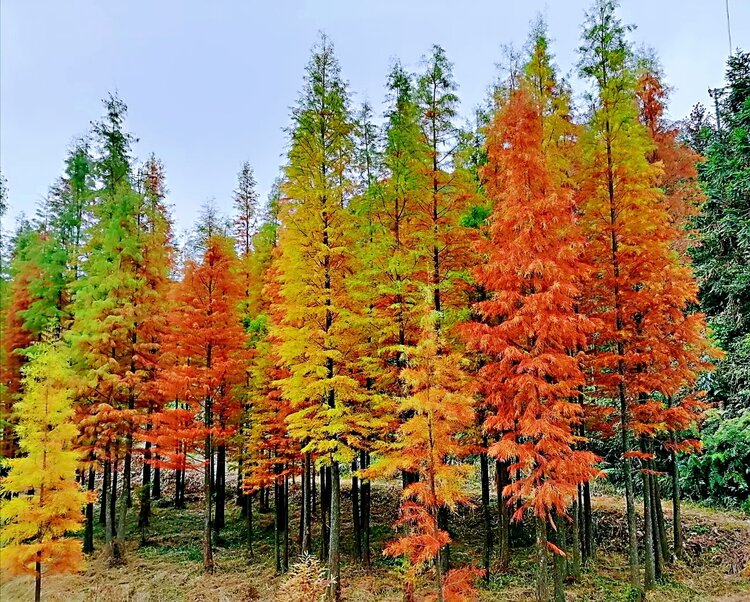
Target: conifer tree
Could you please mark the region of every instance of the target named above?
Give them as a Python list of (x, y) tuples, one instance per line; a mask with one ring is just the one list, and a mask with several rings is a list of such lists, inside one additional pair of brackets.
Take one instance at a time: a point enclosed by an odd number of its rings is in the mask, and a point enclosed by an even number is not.
[(750, 268), (750, 217), (747, 210), (750, 187), (747, 177), (750, 155), (747, 139), (750, 128), (750, 111), (747, 106), (750, 95), (750, 52), (737, 52), (728, 59), (726, 71), (726, 84), (722, 94), (717, 117), (722, 127), (712, 131), (704, 129), (700, 139), (704, 142), (706, 161), (698, 165), (699, 177), (708, 198), (695, 222), (700, 232), (700, 243), (691, 252), (701, 287), (699, 300), (710, 319), (711, 325), (720, 346), (728, 355), (719, 363), (711, 383), (711, 393), (731, 415), (738, 415), (750, 408)]
[[(632, 55), (626, 37), (627, 29), (615, 15), (617, 4), (610, 0), (599, 0), (588, 14), (580, 65), (582, 74), (594, 81), (593, 113), (583, 141), (585, 157), (580, 191), (587, 239), (587, 257), (593, 265), (595, 276), (588, 288), (585, 303), (588, 314), (600, 322), (589, 362), (597, 394), (618, 408), (621, 463), (625, 485), (631, 590), (637, 600), (643, 595), (639, 571), (633, 475), (633, 460), (644, 462), (644, 511), (646, 523), (644, 537), (645, 585), (652, 588), (655, 578), (655, 544), (651, 522), (652, 501), (648, 463), (653, 457), (647, 439), (660, 429), (659, 414), (666, 400), (684, 387), (693, 387), (697, 373), (706, 368), (707, 345), (702, 315), (686, 313), (696, 298), (697, 289), (691, 271), (674, 247), (682, 235), (674, 228), (662, 190), (658, 189), (661, 169), (647, 160), (654, 147), (646, 128), (639, 122), (635, 78), (629, 64)], [(640, 442), (638, 451), (633, 444), (634, 434)]]
[(351, 375), (356, 366), (356, 351), (359, 341), (354, 328), (353, 304), (346, 280), (351, 268), (353, 247), (350, 237), (353, 218), (347, 206), (352, 191), (348, 175), (352, 151), (352, 123), (349, 115), (347, 91), (330, 41), (324, 36), (315, 48), (306, 72), (302, 95), (292, 113), (291, 146), (285, 171), (280, 217), (278, 270), (284, 318), (276, 335), (283, 341), (279, 349), (281, 359), (291, 374), (281, 381), (283, 394), (295, 409), (289, 418), (290, 432), (304, 444), (304, 451), (318, 452), (330, 472), (330, 508), (323, 508), (330, 518), (330, 529), (324, 523), (323, 538), (328, 530), (328, 568), (331, 584), (329, 598), (338, 600), (340, 588), (340, 462), (351, 463), (352, 404), (361, 396), (360, 383)]
[[(373, 474), (391, 474), (399, 470), (419, 476), (403, 489), (399, 521), (395, 525), (406, 527), (407, 533), (386, 547), (385, 554), (392, 556), (403, 556), (407, 561), (405, 580), (405, 599), (412, 601), (416, 576), (432, 563), (435, 574), (435, 593), (439, 602), (474, 599), (472, 588), (450, 584), (459, 577), (464, 581), (470, 580), (472, 573), (459, 570), (444, 573), (440, 557), (450, 540), (449, 534), (439, 526), (438, 517), (441, 507), (452, 511), (469, 500), (465, 487), (470, 468), (467, 464), (458, 462), (466, 452), (460, 434), (473, 423), (473, 400), (465, 393), (466, 379), (460, 367), (461, 357), (441, 349), (441, 335), (434, 325), (439, 316), (430, 308), (423, 327), (421, 340), (409, 357), (409, 367), (403, 370), (403, 376), (411, 391), (403, 400), (401, 410), (409, 417), (399, 426), (394, 443), (386, 444), (381, 456), (370, 469)], [(466, 597), (455, 597), (447, 594), (453, 588), (466, 591)]]
[(0, 539), (2, 567), (12, 574), (35, 574), (35, 601), (40, 602), (42, 575), (75, 571), (82, 567), (83, 557), (80, 542), (64, 536), (80, 528), (83, 520), (81, 509), (87, 498), (74, 477), (81, 455), (74, 447), (77, 429), (73, 421), (72, 392), (69, 385), (73, 378), (66, 347), (58, 341), (35, 344), (30, 353), (31, 360), (23, 369), (24, 392), (14, 409), (18, 419), (17, 430), (23, 456), (10, 460), (10, 473), (0, 481), (0, 495), (7, 496), (0, 512)]
[[(88, 229), (84, 275), (75, 283), (72, 309), (75, 319), (69, 335), (79, 371), (86, 376), (81, 398), (92, 413), (101, 410), (104, 429), (119, 436), (92, 438), (96, 453), (111, 473), (110, 494), (104, 497), (108, 509), (107, 542), (113, 560), (117, 561), (122, 550), (120, 540), (131, 499), (131, 467), (134, 434), (138, 428), (139, 416), (148, 412), (151, 403), (149, 392), (155, 374), (153, 367), (163, 326), (163, 304), (170, 265), (170, 226), (159, 188), (151, 185), (162, 176), (155, 160), (147, 162), (144, 178), (134, 177), (130, 163), (130, 144), (133, 138), (122, 130), (126, 107), (119, 99), (111, 97), (106, 103), (107, 117), (94, 125), (98, 155), (94, 167), (100, 186), (92, 209), (93, 221)], [(123, 492), (119, 512), (116, 512), (118, 469), (123, 469)]]
[[(219, 462), (214, 474), (214, 456), (217, 447), (223, 447), (234, 429), (240, 410), (235, 388), (244, 382), (244, 363), (243, 358), (244, 338), (239, 313), (241, 285), (236, 277), (236, 259), (231, 238), (213, 236), (206, 241), (207, 248), (200, 263), (188, 261), (183, 280), (177, 290), (176, 304), (169, 317), (171, 329), (164, 348), (171, 364), (163, 367), (160, 386), (167, 392), (170, 399), (177, 399), (192, 415), (192, 422), (183, 421), (184, 416), (171, 409), (164, 411), (168, 417), (157, 416), (160, 427), (171, 429), (176, 419), (182, 426), (176, 438), (185, 446), (195, 441), (195, 431), (201, 432), (204, 476), (204, 506), (203, 565), (206, 572), (214, 572), (212, 531), (216, 529), (213, 503), (214, 485), (217, 493), (217, 505), (225, 503), (218, 490), (225, 485), (221, 480)], [(163, 434), (157, 431), (157, 438)]]
[(252, 167), (248, 162), (244, 162), (238, 176), (237, 188), (233, 194), (233, 200), (235, 215), (233, 223), (238, 255), (242, 258), (248, 255), (252, 247), (252, 240), (257, 230), (260, 214), (259, 202), (256, 190), (256, 183)]
[[(582, 259), (584, 239), (575, 221), (575, 203), (562, 156), (569, 150), (571, 135), (566, 91), (556, 80), (543, 28), (534, 32), (532, 54), (517, 89), (511, 91), (486, 130), (487, 163), (482, 169), (486, 193), (494, 205), (487, 238), (477, 244), (486, 262), (475, 269), (474, 279), (483, 286), (488, 298), (474, 305), (482, 320), (464, 326), (469, 348), (483, 352), (485, 361), (479, 371), (483, 396), (493, 412), (484, 419), (484, 430), (500, 438), (487, 449), (498, 461), (511, 462), (509, 470), (520, 475), (500, 493), (511, 502), (517, 502), (516, 521), (529, 509), (537, 521), (537, 599), (542, 602), (549, 600), (548, 524), (554, 524), (556, 516), (565, 516), (577, 494), (577, 486), (598, 474), (594, 454), (578, 449), (575, 428), (582, 418), (582, 409), (577, 402), (578, 390), (585, 383), (577, 351), (586, 347), (592, 325), (575, 311), (589, 271)], [(562, 591), (555, 591), (555, 600), (565, 599)]]
[(461, 134), (454, 122), (457, 115), (458, 98), (456, 94), (457, 86), (453, 77), (453, 67), (442, 48), (435, 45), (423, 60), (424, 70), (417, 80), (416, 101), (420, 111), (420, 122), (422, 141), (427, 147), (428, 159), (423, 168), (423, 189), (416, 199), (419, 206), (418, 216), (420, 244), (420, 269), (423, 282), (432, 288), (434, 309), (447, 315), (461, 303), (456, 294), (458, 272), (463, 268), (467, 248), (467, 233), (459, 223), (470, 197), (471, 186), (464, 170), (456, 168), (455, 156), (460, 147)]

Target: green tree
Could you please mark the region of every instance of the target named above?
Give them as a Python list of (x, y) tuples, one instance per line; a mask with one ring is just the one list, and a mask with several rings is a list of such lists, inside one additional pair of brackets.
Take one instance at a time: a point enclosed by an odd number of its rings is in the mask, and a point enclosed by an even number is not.
[(737, 52), (728, 59), (725, 87), (721, 99), (718, 118), (722, 128), (711, 131), (704, 127), (700, 138), (706, 139), (705, 161), (699, 164), (699, 177), (708, 198), (694, 224), (699, 231), (700, 243), (691, 249), (695, 269), (699, 280), (701, 305), (709, 317), (716, 338), (727, 355), (718, 365), (708, 384), (712, 398), (719, 401), (732, 415), (750, 409), (750, 213), (747, 208), (750, 201), (750, 68), (750, 52)]

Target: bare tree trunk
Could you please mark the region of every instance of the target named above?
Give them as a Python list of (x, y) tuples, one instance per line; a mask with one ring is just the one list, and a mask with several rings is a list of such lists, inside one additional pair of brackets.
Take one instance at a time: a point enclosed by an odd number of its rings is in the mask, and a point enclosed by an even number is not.
[[(553, 598), (555, 602), (565, 602), (564, 583), (564, 578), (566, 571), (566, 561), (564, 557), (558, 554), (553, 554), (553, 578), (554, 594)], [(555, 530), (553, 537), (553, 543), (561, 550), (565, 551), (567, 547), (565, 533), (565, 526), (563, 520), (557, 515), (554, 516)]]
[(684, 551), (681, 516), (680, 486), (679, 481), (679, 469), (676, 451), (671, 451), (671, 474), (672, 494), (674, 551), (675, 557), (679, 560), (684, 560)]
[(284, 479), (283, 496), (284, 531), (283, 552), (283, 571), (287, 572), (289, 568), (289, 478), (287, 474)]
[(150, 463), (151, 455), (151, 443), (147, 441), (145, 445), (141, 495), (139, 514), (139, 527), (141, 530), (141, 542), (145, 543), (147, 536), (147, 527), (149, 526), (151, 510), (151, 467)]
[[(85, 513), (85, 530), (83, 552), (90, 555), (94, 550), (93, 536), (94, 522), (94, 501), (87, 502)], [(87, 490), (91, 496), (95, 489), (95, 474), (93, 466), (89, 466), (88, 473)], [(89, 459), (93, 461), (93, 457)]]
[(274, 521), (274, 554), (276, 574), (281, 574), (282, 570), (281, 561), (281, 534), (283, 517), (281, 516), (282, 510), (282, 487), (278, 480), (279, 466), (277, 464), (273, 469), (277, 476), (274, 482), (274, 508), (275, 512)]
[(510, 567), (510, 512), (502, 492), (505, 486), (509, 484), (509, 472), (506, 462), (495, 461), (498, 504), (498, 535), (499, 557), (499, 570), (505, 573)]
[(103, 466), (103, 472), (102, 487), (100, 499), (100, 506), (99, 523), (106, 526), (107, 507), (108, 493), (110, 485), (111, 475), (111, 464), (109, 460), (105, 460)]
[(111, 529), (113, 537), (116, 537), (117, 533), (116, 518), (116, 506), (118, 498), (117, 488), (118, 480), (118, 461), (115, 460), (112, 467), (112, 474), (110, 487), (111, 493), (108, 502), (108, 510)]
[(673, 559), (670, 552), (663, 509), (663, 504), (661, 488), (658, 477), (653, 477), (654, 489), (654, 498), (656, 502), (655, 506), (658, 531), (658, 540), (660, 544), (661, 552), (661, 557), (664, 563), (671, 564)]
[(571, 540), (572, 556), (570, 566), (570, 576), (574, 581), (578, 581), (581, 576), (581, 567), (582, 563), (580, 521), (580, 504), (577, 498), (573, 505), (572, 527)]
[(253, 541), (253, 500), (254, 494), (245, 494), (246, 513), (245, 516), (246, 520), (247, 536), (247, 552), (248, 562), (254, 558)]
[(547, 545), (547, 529), (545, 519), (535, 518), (536, 530), (537, 565), (536, 576), (536, 602), (549, 602), (550, 598), (549, 577), (549, 569)]
[(340, 468), (337, 460), (333, 460), (330, 469), (330, 537), (328, 561), (328, 577), (332, 582), (329, 589), (329, 599), (338, 602), (340, 598), (340, 528), (341, 524), (340, 503)]
[(214, 569), (214, 565), (212, 545), (212, 459), (213, 453), (211, 435), (209, 430), (211, 426), (211, 400), (207, 398), (204, 414), (204, 424), (207, 430), (204, 443), (204, 458), (205, 462), (204, 469), (204, 521), (203, 544), (203, 568), (206, 573), (213, 573)]
[(645, 571), (644, 586), (646, 590), (654, 589), (655, 581), (655, 569), (654, 548), (652, 519), (650, 475), (642, 473), (643, 488), (644, 520), (644, 553)]
[(356, 560), (361, 563), (362, 559), (362, 533), (360, 501), (360, 482), (355, 473), (357, 469), (357, 459), (355, 458), (352, 462), (351, 468), (352, 472), (352, 484), (351, 488), (352, 508), (352, 519), (354, 534), (354, 550)]
[[(367, 480), (361, 483), (362, 489), (362, 517), (361, 521), (363, 536), (363, 543), (364, 563), (365, 567), (369, 568), (371, 563), (370, 546), (370, 530), (371, 482)], [(361, 454), (361, 463), (363, 468), (369, 467), (369, 453), (364, 451)]]
[[(629, 421), (629, 415), (624, 385), (621, 381), (619, 388), (621, 443), (621, 452), (623, 456), (623, 472), (625, 484), (626, 510), (628, 533), (628, 549), (630, 584), (634, 602), (641, 602), (642, 594), (638, 556), (638, 549), (636, 519), (631, 460), (626, 454), (630, 452)], [(619, 373), (623, 374), (624, 368), (620, 359)], [(620, 351), (620, 355), (624, 354)]]
[[(490, 569), (493, 544), (492, 523), (491, 519), (490, 502), (489, 465), (487, 454), (481, 452), (480, 457), (481, 487), (482, 504), (484, 529), (483, 564), (485, 573), (484, 579), (487, 583), (490, 578)], [(485, 437), (484, 444), (486, 450), (487, 441)]]
[[(159, 466), (155, 466), (153, 472), (153, 479), (152, 492), (151, 496), (153, 500), (157, 500), (161, 498), (161, 470)], [(156, 454), (154, 459), (158, 460), (159, 458), (158, 454)]]
[(216, 502), (214, 522), (214, 532), (218, 538), (220, 531), (225, 525), (226, 487), (226, 447), (223, 443), (217, 446), (216, 474), (215, 481), (215, 490)]
[(41, 551), (38, 551), (36, 555), (35, 568), (35, 591), (34, 598), (35, 602), (41, 602), (41, 584), (42, 578), (41, 555)]

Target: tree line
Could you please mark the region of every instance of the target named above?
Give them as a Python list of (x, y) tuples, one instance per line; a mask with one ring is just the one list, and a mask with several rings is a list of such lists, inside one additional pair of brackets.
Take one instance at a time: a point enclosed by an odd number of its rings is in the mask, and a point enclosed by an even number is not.
[[(440, 601), (475, 600), (477, 580), (509, 569), (511, 531), (523, 529), (536, 546), (537, 600), (564, 600), (564, 582), (577, 579), (594, 553), (591, 483), (606, 476), (622, 487), (626, 508), (629, 578), (633, 599), (641, 599), (672, 561), (684, 555), (680, 518), (681, 462), (700, 476), (701, 422), (717, 403), (733, 421), (746, 420), (749, 405), (748, 152), (750, 57), (741, 51), (731, 57), (715, 126), (700, 106), (682, 125), (665, 119), (668, 89), (656, 58), (633, 50), (613, 0), (596, 0), (586, 15), (577, 69), (589, 86), (582, 105), (575, 106), (572, 88), (556, 67), (544, 22), (535, 23), (523, 52), (509, 55), (507, 70), (470, 127), (459, 127), (457, 86), (445, 50), (434, 45), (415, 75), (396, 61), (387, 77), (383, 119), (367, 104), (355, 108), (330, 41), (323, 35), (311, 54), (300, 95), (291, 112), (287, 158), (267, 204), (260, 201), (252, 168), (246, 162), (239, 172), (231, 221), (207, 204), (186, 246), (177, 249), (162, 162), (155, 156), (135, 161), (123, 101), (111, 95), (88, 137), (76, 142), (35, 219), (20, 222), (2, 267), (2, 450), (8, 472), (2, 479), (2, 558), (6, 569), (36, 575), (36, 598), (40, 598), (42, 572), (75, 570), (94, 549), (94, 524), (104, 525), (106, 553), (115, 565), (123, 560), (127, 516), (137, 510), (141, 541), (148, 541), (152, 500), (163, 498), (163, 471), (174, 473), (174, 507), (185, 508), (186, 475), (203, 474), (203, 567), (212, 573), (215, 540), (225, 526), (227, 502), (236, 498), (245, 517), (247, 556), (254, 556), (254, 511), (274, 507), (277, 572), (288, 570), (290, 554), (318, 554), (327, 565), (328, 599), (340, 599), (342, 513), (351, 512), (354, 562), (369, 568), (373, 555), (370, 524), (374, 482), (398, 478), (403, 492), (394, 537), (381, 553), (399, 559), (406, 600), (426, 587)], [(480, 566), (457, 566), (451, 555), (451, 516), (469, 502), (476, 471), (481, 492), (483, 555)], [(351, 479), (350, 510), (342, 504), (342, 478)], [(673, 504), (671, 535), (664, 517), (663, 499)], [(637, 494), (642, 505), (643, 530), (636, 528)], [(237, 491), (227, 488), (228, 471), (237, 471)], [(299, 490), (298, 512), (293, 516), (289, 497)], [(66, 535), (82, 527), (83, 545)], [(134, 483), (133, 459), (143, 468)]]

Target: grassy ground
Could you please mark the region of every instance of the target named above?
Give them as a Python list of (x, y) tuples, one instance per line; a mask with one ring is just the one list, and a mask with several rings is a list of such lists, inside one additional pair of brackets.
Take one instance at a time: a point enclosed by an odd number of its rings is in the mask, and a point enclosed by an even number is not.
[[(83, 574), (47, 577), (43, 584), (43, 600), (71, 602), (170, 602), (230, 602), (292, 600), (311, 602), (297, 578), (276, 575), (273, 560), (273, 515), (256, 513), (255, 560), (247, 561), (244, 524), (237, 507), (230, 501), (226, 528), (216, 546), (216, 571), (213, 575), (203, 575), (201, 563), (202, 512), (198, 503), (191, 503), (185, 511), (156, 505), (146, 545), (139, 545), (136, 510), (131, 511), (125, 565), (110, 569), (101, 552), (95, 553)], [(750, 555), (750, 520), (746, 516), (688, 505), (683, 509), (689, 562), (675, 565), (648, 598), (649, 602), (750, 601), (750, 576), (747, 572)], [(398, 487), (379, 483), (373, 497), (373, 567), (369, 572), (351, 563), (351, 526), (347, 494), (345, 490), (342, 584), (344, 600), (355, 602), (400, 602), (402, 598), (397, 563), (379, 555), (384, 543), (393, 535), (389, 525), (395, 516), (398, 499)], [(580, 582), (567, 586), (567, 600), (587, 602), (626, 601), (627, 564), (621, 546), (625, 532), (622, 499), (601, 494), (594, 499), (599, 545), (596, 560), (585, 570)], [(533, 599), (532, 549), (520, 547), (513, 552), (511, 572), (495, 576), (481, 588), (481, 600), (513, 602)], [(453, 534), (452, 559), (457, 564), (477, 564), (481, 555), (482, 532), (478, 508), (451, 518)], [(29, 577), (5, 580), (0, 589), (0, 599), (5, 602), (32, 600), (33, 586)], [(292, 561), (296, 552), (294, 540), (290, 546)], [(296, 534), (293, 512), (289, 528)], [(96, 535), (100, 549), (102, 533)]]

